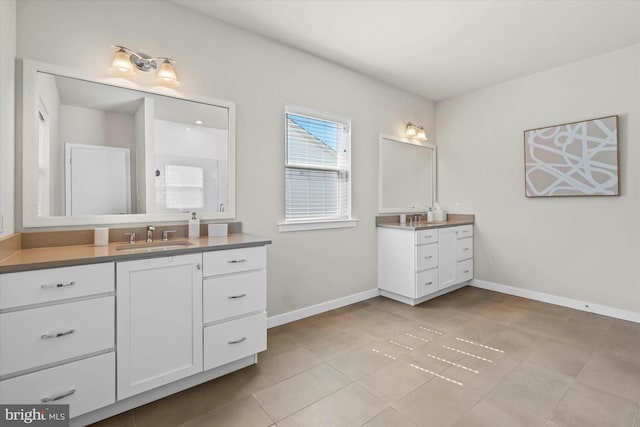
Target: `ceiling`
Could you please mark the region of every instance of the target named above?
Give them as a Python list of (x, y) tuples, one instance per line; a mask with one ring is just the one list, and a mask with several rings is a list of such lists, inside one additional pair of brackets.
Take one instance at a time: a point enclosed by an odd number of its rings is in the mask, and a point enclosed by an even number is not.
[(410, 1), (332, 0), (266, 0), (172, 0), (177, 3), (199, 12), (294, 47), (436, 101), (456, 96), (470, 91), (559, 66), (617, 49), (640, 43), (640, 0), (550, 0), (506, 1), (464, 0), (450, 1), (416, 0)]

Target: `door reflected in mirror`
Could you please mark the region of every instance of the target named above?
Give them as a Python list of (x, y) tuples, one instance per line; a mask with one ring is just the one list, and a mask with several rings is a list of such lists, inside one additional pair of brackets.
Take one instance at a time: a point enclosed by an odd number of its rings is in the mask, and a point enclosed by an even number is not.
[(228, 204), (228, 111), (224, 108), (45, 73), (38, 71), (36, 79), (39, 124), (38, 141), (38, 197), (39, 215), (48, 216), (101, 215), (180, 212), (191, 210), (204, 211), (223, 211)]
[[(25, 226), (105, 223), (134, 221), (182, 219), (184, 212), (197, 211), (202, 218), (232, 218), (234, 214), (235, 141), (232, 127), (234, 122), (233, 104), (221, 101), (221, 105), (127, 88), (67, 75), (46, 69), (45, 64), (34, 64), (25, 60), (25, 80), (24, 101), (32, 103), (33, 118), (26, 114), (23, 141), (23, 183), (24, 207), (23, 218)], [(116, 216), (132, 216), (125, 219)]]

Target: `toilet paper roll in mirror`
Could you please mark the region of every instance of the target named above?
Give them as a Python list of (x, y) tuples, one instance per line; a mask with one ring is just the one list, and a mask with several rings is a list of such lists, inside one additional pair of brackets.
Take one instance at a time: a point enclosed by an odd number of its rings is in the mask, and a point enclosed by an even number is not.
[(94, 231), (94, 246), (106, 246), (108, 245), (109, 235), (109, 229), (107, 228), (95, 228)]

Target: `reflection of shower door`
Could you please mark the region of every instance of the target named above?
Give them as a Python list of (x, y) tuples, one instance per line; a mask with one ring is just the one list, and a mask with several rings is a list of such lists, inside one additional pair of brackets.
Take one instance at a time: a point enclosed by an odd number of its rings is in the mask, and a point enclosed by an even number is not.
[(122, 214), (130, 213), (130, 182), (129, 149), (66, 143), (65, 148), (65, 182), (66, 216)]

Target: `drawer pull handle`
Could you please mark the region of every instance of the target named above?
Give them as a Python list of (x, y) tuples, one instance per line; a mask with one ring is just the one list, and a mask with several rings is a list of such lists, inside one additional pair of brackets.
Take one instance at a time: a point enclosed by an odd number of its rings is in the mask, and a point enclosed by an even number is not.
[(70, 329), (70, 330), (53, 334), (45, 334), (41, 335), (41, 338), (44, 339), (48, 339), (57, 338), (72, 334), (75, 332), (75, 329)]
[(229, 263), (243, 263), (247, 261), (247, 259), (238, 259), (236, 260), (231, 260), (227, 262)]
[(461, 250), (463, 251), (468, 251), (469, 249), (470, 248), (466, 247)]
[(423, 258), (427, 259), (431, 259), (434, 257), (432, 256), (427, 256)]
[(235, 299), (242, 298), (246, 296), (246, 293), (241, 293), (243, 294), (228, 296), (228, 299)]
[(52, 397), (45, 397), (41, 399), (41, 402), (45, 403), (47, 402), (56, 401), (64, 398), (74, 394), (76, 392), (76, 388), (71, 390)]
[(467, 269), (468, 270), (464, 270), (463, 273), (464, 274), (468, 273), (471, 271)]
[(248, 338), (244, 337), (243, 338), (236, 340), (227, 342), (229, 343), (227, 344), (237, 344), (243, 342)]
[(433, 281), (432, 281), (425, 283), (425, 286), (432, 285), (433, 283)]
[(41, 288), (44, 289), (60, 288), (65, 287), (71, 286), (75, 284), (77, 282), (73, 281), (71, 281), (67, 283), (47, 284), (41, 285)]
[(429, 239), (433, 237), (434, 236), (428, 235), (423, 237), (426, 239)]

